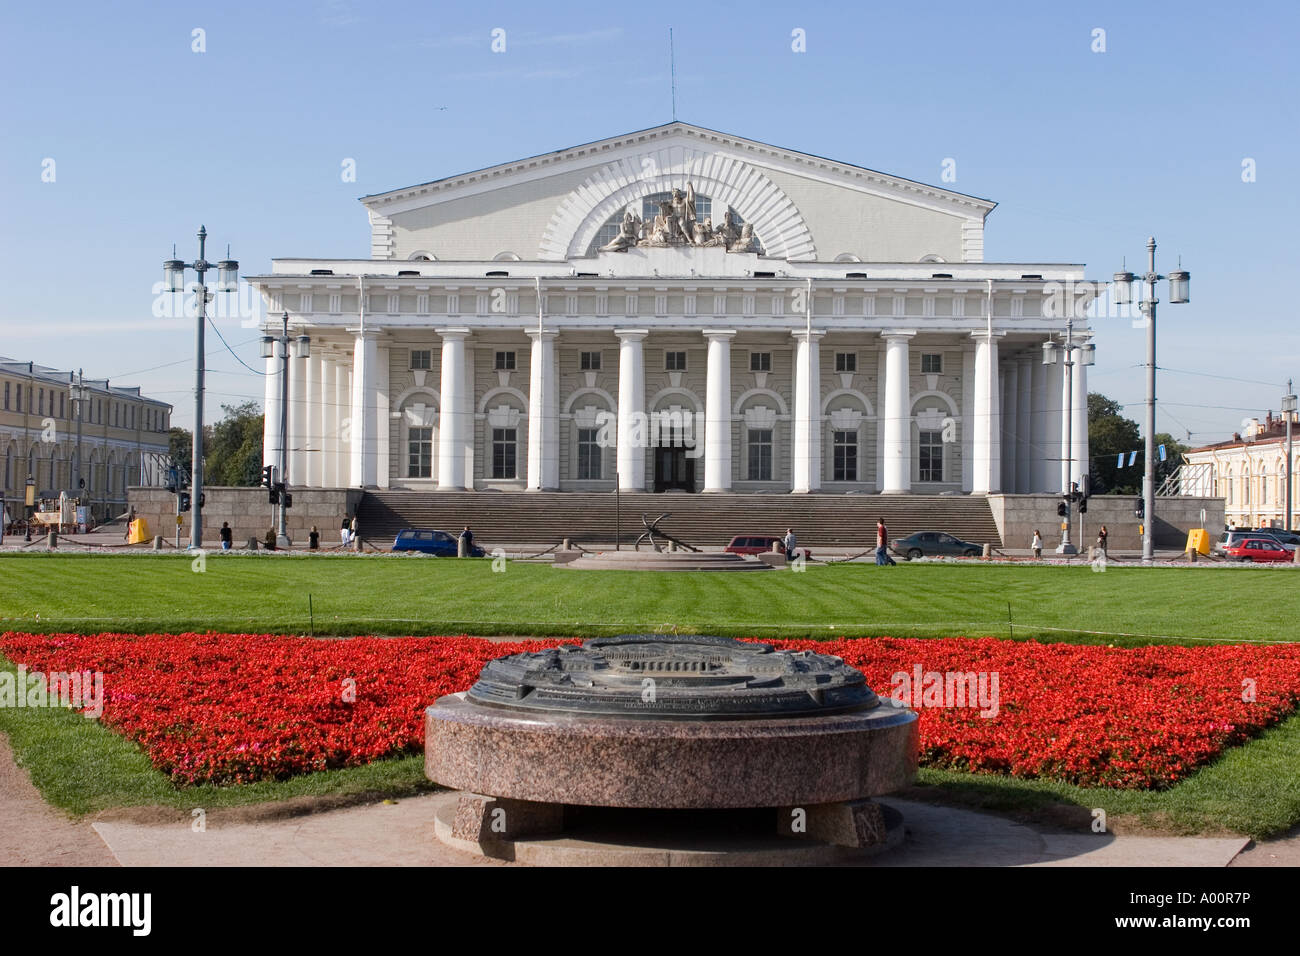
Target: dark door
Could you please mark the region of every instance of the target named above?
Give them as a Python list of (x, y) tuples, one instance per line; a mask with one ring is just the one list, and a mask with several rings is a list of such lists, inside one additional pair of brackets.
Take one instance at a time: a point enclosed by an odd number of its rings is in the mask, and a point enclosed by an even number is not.
[(654, 449), (655, 458), (654, 491), (658, 493), (670, 490), (695, 491), (694, 465), (696, 460), (688, 456), (688, 449), (680, 446), (661, 446)]

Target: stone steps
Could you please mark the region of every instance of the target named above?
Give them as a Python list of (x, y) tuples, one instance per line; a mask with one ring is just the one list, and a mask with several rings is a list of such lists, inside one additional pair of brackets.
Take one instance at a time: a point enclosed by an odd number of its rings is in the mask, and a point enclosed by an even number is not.
[(586, 547), (615, 543), (617, 508), (621, 507), (620, 540), (629, 544), (643, 531), (642, 514), (653, 520), (666, 511), (672, 513), (658, 527), (696, 548), (723, 548), (735, 534), (780, 534), (793, 526), (802, 548), (873, 548), (877, 518), (884, 517), (892, 540), (920, 530), (940, 530), (971, 542), (1001, 547), (997, 526), (987, 500), (983, 496), (777, 495), (625, 493), (617, 497), (611, 493), (381, 491), (364, 493), (358, 513), (362, 538), (381, 548), (390, 545), (397, 532), (406, 528), (437, 529), (455, 533), (467, 523), (474, 531), (476, 543), (485, 547), (555, 545), (565, 536)]

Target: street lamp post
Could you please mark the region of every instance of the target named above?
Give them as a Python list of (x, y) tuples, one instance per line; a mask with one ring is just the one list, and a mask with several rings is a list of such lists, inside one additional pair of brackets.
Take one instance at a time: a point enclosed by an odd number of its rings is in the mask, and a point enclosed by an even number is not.
[[(174, 259), (164, 261), (164, 289), (171, 293), (183, 292), (185, 288), (185, 269), (193, 269), (198, 276), (196, 338), (195, 343), (195, 383), (194, 392), (195, 414), (192, 445), (191, 490), (192, 523), (190, 548), (198, 550), (202, 545), (203, 435), (204, 419), (205, 358), (204, 351), (206, 308), (209, 298), (206, 283), (206, 272), (215, 267), (205, 259), (206, 229), (202, 224), (197, 235), (199, 242), (199, 256), (192, 264)], [(234, 293), (238, 291), (238, 262), (227, 258), (216, 264), (218, 274), (216, 292)]]
[(1132, 300), (1132, 284), (1140, 279), (1145, 285), (1144, 299), (1138, 304), (1147, 324), (1146, 405), (1143, 492), (1143, 523), (1142, 563), (1149, 566), (1154, 559), (1155, 483), (1155, 446), (1156, 362), (1156, 282), (1161, 279), (1168, 279), (1171, 304), (1184, 304), (1190, 301), (1189, 295), (1190, 273), (1180, 269), (1162, 277), (1156, 272), (1155, 257), (1156, 243), (1153, 236), (1147, 240), (1148, 271), (1140, 278), (1127, 270), (1113, 274), (1116, 305), (1128, 305)]
[(1288, 394), (1283, 397), (1282, 409), (1286, 417), (1286, 485), (1284, 498), (1285, 504), (1285, 530), (1292, 531), (1293, 491), (1293, 434), (1292, 423), (1297, 407), (1297, 398), (1292, 389), (1292, 380), (1288, 378), (1287, 389)]
[(1072, 377), (1075, 364), (1074, 352), (1078, 352), (1078, 365), (1089, 366), (1094, 363), (1095, 346), (1088, 342), (1075, 346), (1073, 330), (1073, 310), (1067, 316), (1066, 330), (1061, 345), (1049, 340), (1043, 344), (1043, 365), (1056, 365), (1059, 352), (1064, 369), (1064, 388), (1066, 399), (1066, 411), (1064, 443), (1066, 458), (1065, 480), (1062, 494), (1065, 511), (1061, 542), (1055, 552), (1064, 555), (1078, 554), (1078, 549), (1072, 544), (1070, 534), (1076, 490), (1073, 480), (1074, 471), (1073, 442), (1073, 388)]
[(288, 465), (288, 447), (289, 363), (291, 342), (293, 347), (293, 358), (308, 358), (310, 354), (310, 337), (302, 334), (291, 340), (288, 328), (288, 315), (285, 311), (281, 316), (282, 326), (279, 337), (268, 334), (263, 336), (261, 354), (264, 359), (273, 357), (277, 350), (282, 361), (281, 380), (279, 472), (277, 545), (286, 547), (291, 544), (287, 529)]

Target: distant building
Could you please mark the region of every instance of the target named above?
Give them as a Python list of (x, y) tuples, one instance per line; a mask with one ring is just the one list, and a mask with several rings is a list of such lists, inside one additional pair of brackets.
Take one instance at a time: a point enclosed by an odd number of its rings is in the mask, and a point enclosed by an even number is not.
[[(1286, 417), (1269, 412), (1263, 421), (1253, 420), (1244, 433), (1234, 434), (1230, 440), (1193, 449), (1184, 454), (1183, 494), (1222, 496), (1225, 500), (1225, 515), (1228, 523), (1237, 527), (1260, 527), (1275, 521), (1285, 523), (1286, 451)], [(1300, 418), (1291, 414), (1295, 449), (1292, 464), (1292, 529), (1300, 526)]]
[(57, 498), (61, 491), (84, 500), (98, 522), (127, 508), (126, 488), (130, 485), (157, 482), (162, 461), (166, 458), (172, 405), (143, 396), (139, 387), (111, 386), (107, 379), (81, 379), (84, 400), (78, 441), (77, 374), (0, 356), (0, 467), (4, 494), (11, 516), (20, 511), (29, 477), (33, 482), (37, 498)]

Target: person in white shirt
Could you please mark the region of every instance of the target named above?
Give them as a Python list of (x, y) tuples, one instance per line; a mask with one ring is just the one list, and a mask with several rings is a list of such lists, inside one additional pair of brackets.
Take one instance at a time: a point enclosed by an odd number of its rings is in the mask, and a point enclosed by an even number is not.
[(1041, 559), (1042, 545), (1041, 533), (1035, 529), (1033, 536), (1031, 547), (1033, 551), (1035, 559)]
[(792, 529), (788, 528), (783, 541), (787, 559), (792, 560), (795, 558), (797, 539), (795, 534)]

